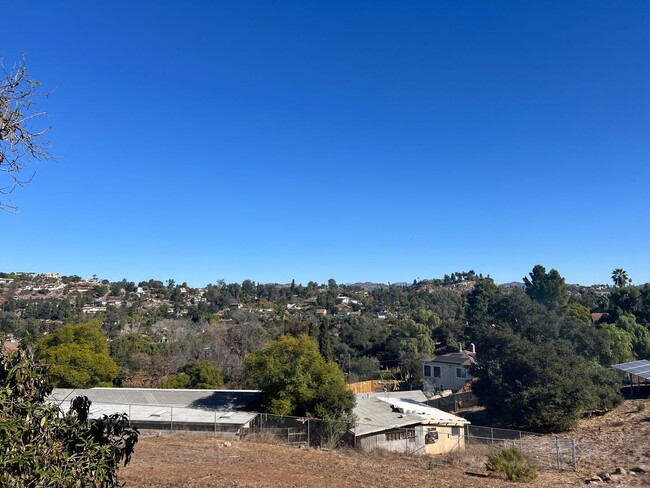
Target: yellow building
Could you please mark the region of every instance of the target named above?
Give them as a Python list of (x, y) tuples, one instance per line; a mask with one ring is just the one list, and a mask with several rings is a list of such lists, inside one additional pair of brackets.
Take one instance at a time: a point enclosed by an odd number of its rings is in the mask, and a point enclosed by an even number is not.
[(357, 420), (353, 430), (356, 447), (367, 450), (381, 449), (399, 452), (427, 454), (438, 454), (464, 449), (464, 428), (470, 422), (463, 418), (426, 405), (426, 396), (420, 391), (394, 392), (363, 394), (356, 394), (357, 402), (354, 412)]

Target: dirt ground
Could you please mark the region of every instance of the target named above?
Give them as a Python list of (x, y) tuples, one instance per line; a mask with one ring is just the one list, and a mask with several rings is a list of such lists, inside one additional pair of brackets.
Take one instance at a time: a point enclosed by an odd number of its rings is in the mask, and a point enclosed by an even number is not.
[[(252, 487), (377, 487), (411, 486), (415, 487), (484, 488), (503, 486), (505, 481), (474, 476), (467, 472), (484, 473), (485, 453), (478, 448), (443, 456), (405, 456), (392, 453), (364, 453), (351, 450), (324, 451), (201, 436), (163, 433), (160, 437), (151, 434), (142, 436), (130, 465), (120, 470), (120, 477), (130, 487)], [(633, 467), (650, 465), (650, 401), (631, 400), (606, 415), (584, 421), (579, 428), (570, 433), (578, 442), (578, 472), (541, 472), (533, 487), (583, 486), (585, 479), (605, 471), (611, 474), (617, 466), (628, 470)], [(650, 474), (640, 473), (617, 477), (607, 484), (619, 486), (650, 486)], [(646, 403), (648, 410), (641, 412), (637, 411), (638, 403)]]

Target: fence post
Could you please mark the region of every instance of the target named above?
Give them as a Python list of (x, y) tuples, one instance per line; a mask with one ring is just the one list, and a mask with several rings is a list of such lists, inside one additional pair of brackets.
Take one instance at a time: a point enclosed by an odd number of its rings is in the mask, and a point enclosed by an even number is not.
[(217, 432), (217, 410), (215, 410), (214, 413), (215, 414), (214, 421), (214, 434), (216, 438)]
[(307, 418), (307, 444), (309, 448), (311, 446), (310, 439), (310, 420), (311, 419)]
[(173, 429), (173, 405), (170, 410), (170, 433)]
[(493, 447), (494, 443), (494, 430), (491, 426), (490, 430), (491, 436), (491, 444)]
[(129, 404), (129, 426), (131, 426), (131, 416), (132, 418), (131, 411), (131, 404)]
[(573, 466), (573, 470), (576, 471), (577, 471), (577, 463), (576, 452), (575, 441), (576, 440), (572, 439), (572, 450)]
[(556, 447), (557, 463), (557, 467), (558, 471), (561, 471), (561, 463), (560, 452), (559, 437), (556, 437)]

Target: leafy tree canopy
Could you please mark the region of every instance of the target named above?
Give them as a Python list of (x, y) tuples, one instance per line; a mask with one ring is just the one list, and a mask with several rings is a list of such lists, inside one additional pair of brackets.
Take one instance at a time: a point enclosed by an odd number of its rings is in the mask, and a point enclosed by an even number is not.
[(272, 342), (262, 349), (245, 357), (246, 375), (254, 386), (260, 388), (263, 393), (262, 408), (269, 413), (285, 415), (310, 416), (321, 418), (342, 418), (351, 413), (355, 403), (354, 396), (347, 388), (343, 375), (337, 365), (331, 361), (325, 361), (318, 349), (318, 343), (306, 334), (299, 337), (283, 336)]
[(100, 321), (95, 320), (84, 324), (63, 326), (39, 341), (37, 345), (37, 352), (39, 360), (50, 365), (50, 376), (54, 385), (58, 387), (87, 388), (98, 386), (110, 386), (113, 379), (119, 374), (119, 367), (109, 355), (109, 348), (106, 337), (102, 333), (100, 329)]
[(211, 361), (203, 360), (192, 360), (180, 367), (176, 374), (171, 375), (163, 379), (162, 383), (162, 387), (171, 389), (178, 388), (201, 389), (215, 389), (223, 386), (224, 382), (220, 372)]
[(574, 353), (569, 345), (560, 341), (533, 343), (508, 330), (498, 330), (485, 337), (477, 354), (478, 365), (476, 369), (478, 380), (473, 389), (492, 417), (502, 423), (526, 429), (560, 431), (574, 427), (585, 412), (611, 409), (621, 401), (619, 391), (620, 379), (614, 371), (602, 367)]
[(543, 304), (552, 311), (561, 311), (566, 307), (569, 298), (567, 286), (564, 279), (557, 270), (553, 269), (547, 274), (544, 266), (536, 265), (528, 277), (523, 277), (524, 281), (526, 292), (531, 299)]

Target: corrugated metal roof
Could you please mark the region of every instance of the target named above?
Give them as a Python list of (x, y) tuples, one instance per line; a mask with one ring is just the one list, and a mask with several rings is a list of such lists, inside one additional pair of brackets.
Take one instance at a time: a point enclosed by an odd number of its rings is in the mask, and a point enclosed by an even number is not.
[[(124, 413), (129, 415), (130, 420), (135, 423), (140, 422), (171, 422), (178, 423), (230, 425), (243, 425), (255, 418), (258, 413), (252, 412), (232, 412), (185, 407), (173, 406), (145, 405), (115, 404), (98, 403), (92, 402), (89, 414), (91, 419), (96, 419), (103, 415), (120, 414)], [(64, 402), (60, 407), (65, 413), (69, 408), (69, 402)]]
[(56, 403), (67, 402), (77, 396), (86, 395), (93, 403), (182, 406), (223, 410), (243, 410), (250, 409), (250, 405), (259, 398), (261, 392), (257, 390), (206, 390), (172, 389), (120, 388), (62, 389), (57, 387), (52, 393), (48, 399)]
[[(356, 425), (352, 430), (357, 437), (377, 432), (419, 424), (447, 425), (458, 426), (469, 423), (466, 419), (423, 404), (410, 398), (399, 398), (398, 393), (410, 393), (416, 397), (417, 392), (391, 392), (387, 399), (383, 394), (364, 394), (356, 395), (357, 401), (354, 413), (357, 418)], [(421, 391), (419, 393), (424, 397)]]
[(90, 418), (98, 418), (105, 414), (124, 413), (128, 414), (132, 422), (171, 422), (178, 423), (232, 425), (243, 425), (255, 418), (258, 413), (244, 411), (261, 393), (256, 390), (179, 390), (132, 388), (58, 389), (48, 397), (48, 401), (58, 404), (65, 413), (69, 408), (70, 400), (78, 396), (87, 396), (91, 401)]

